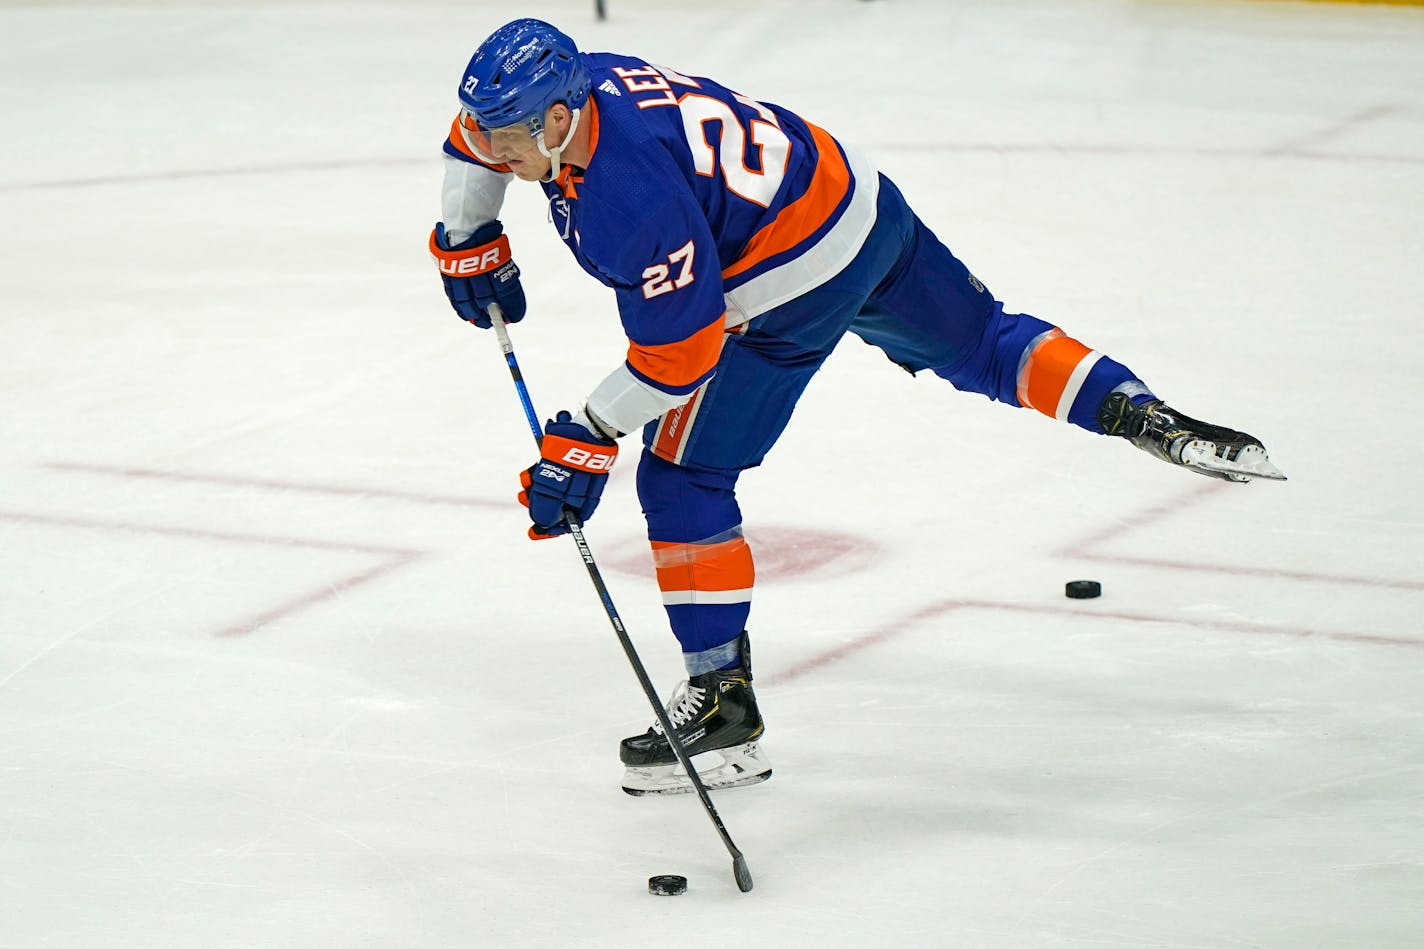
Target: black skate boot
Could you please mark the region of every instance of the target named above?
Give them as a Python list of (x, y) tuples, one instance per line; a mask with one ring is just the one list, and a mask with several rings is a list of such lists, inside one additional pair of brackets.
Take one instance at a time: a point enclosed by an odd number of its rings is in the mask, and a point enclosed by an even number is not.
[[(765, 731), (752, 686), (748, 640), (744, 631), (741, 640), (741, 661), (737, 667), (696, 675), (680, 684), (666, 707), (668, 715), (689, 758), (714, 751), (721, 759), (721, 764), (694, 763), (705, 787), (710, 790), (756, 784), (771, 777), (771, 766), (756, 742)], [(631, 795), (682, 793), (692, 790), (692, 784), (678, 764), (676, 755), (659, 725), (655, 724), (642, 734), (622, 740), (619, 757), (626, 769), (622, 788)]]
[(1135, 445), (1162, 460), (1207, 476), (1235, 482), (1247, 482), (1255, 478), (1285, 481), (1286, 477), (1269, 459), (1261, 442), (1250, 435), (1190, 418), (1157, 399), (1137, 406), (1124, 393), (1114, 392), (1105, 399), (1098, 412), (1098, 420), (1108, 434), (1126, 437)]

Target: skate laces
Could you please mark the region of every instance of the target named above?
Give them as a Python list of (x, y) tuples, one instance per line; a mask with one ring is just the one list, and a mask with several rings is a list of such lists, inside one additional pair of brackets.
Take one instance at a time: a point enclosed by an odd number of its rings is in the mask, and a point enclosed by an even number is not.
[[(667, 705), (668, 717), (675, 728), (679, 728), (695, 717), (702, 707), (706, 694), (706, 688), (692, 686), (688, 680), (683, 680), (676, 688)], [(660, 723), (654, 723), (653, 730), (660, 733), (662, 729)]]

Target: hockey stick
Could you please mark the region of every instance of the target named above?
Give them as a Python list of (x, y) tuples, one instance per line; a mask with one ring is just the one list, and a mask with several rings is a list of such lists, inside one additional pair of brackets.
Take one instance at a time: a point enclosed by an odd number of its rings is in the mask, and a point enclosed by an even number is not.
[[(580, 522), (572, 512), (565, 509), (564, 522), (573, 538), (609, 620), (664, 733), (679, 762), (683, 767), (703, 806), (733, 860), (734, 877), (741, 892), (749, 892), (754, 884), (745, 858), (732, 840), (686, 750), (679, 739), (638, 654), (626, 631), (583, 534)], [(497, 304), (491, 304), (489, 313), (528, 423), (537, 445), (542, 446), (543, 432), (516, 359), (501, 311)]]

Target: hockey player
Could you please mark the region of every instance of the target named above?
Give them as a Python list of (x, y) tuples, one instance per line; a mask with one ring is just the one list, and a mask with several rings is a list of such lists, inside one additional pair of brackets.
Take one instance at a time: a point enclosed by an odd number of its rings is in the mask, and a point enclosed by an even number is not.
[[(632, 56), (580, 52), (571, 38), (538, 19), (519, 19), (496, 31), (475, 50), (459, 85), (460, 110), (446, 141), (442, 213), (429, 241), (451, 302), (460, 317), (488, 329), (494, 303), (511, 324), (525, 316), (525, 300), (498, 213), (511, 178), (539, 183), (549, 200), (552, 223), (581, 267), (614, 291), (628, 351), (580, 405), (547, 421), (539, 460), (520, 476), (535, 539), (563, 534), (566, 509), (585, 521), (594, 513), (623, 435), (643, 431), (636, 481), (666, 612), (689, 675), (667, 707), (689, 755), (717, 750), (722, 764), (700, 773), (710, 788), (755, 784), (772, 773), (759, 743), (764, 727), (754, 695), (746, 625), (753, 587), (753, 553), (745, 540), (735, 490), (740, 472), (759, 464), (781, 434), (810, 378), (846, 333), (854, 334), (912, 373), (927, 371), (961, 390), (1029, 408), (1095, 433), (1121, 437), (1170, 464), (1222, 480), (1283, 479), (1256, 438), (1193, 419), (1164, 404), (1131, 370), (1034, 316), (1009, 313), (913, 213), (898, 190), (867, 158), (793, 112)], [(655, 727), (621, 742), (625, 790), (635, 794), (688, 790), (666, 737)]]

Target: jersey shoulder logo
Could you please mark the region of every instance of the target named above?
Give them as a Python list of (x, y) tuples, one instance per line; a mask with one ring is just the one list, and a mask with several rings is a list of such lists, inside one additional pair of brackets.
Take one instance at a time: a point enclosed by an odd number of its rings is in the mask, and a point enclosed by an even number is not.
[(622, 97), (622, 92), (611, 79), (607, 79), (597, 87), (602, 91), (618, 97)]

